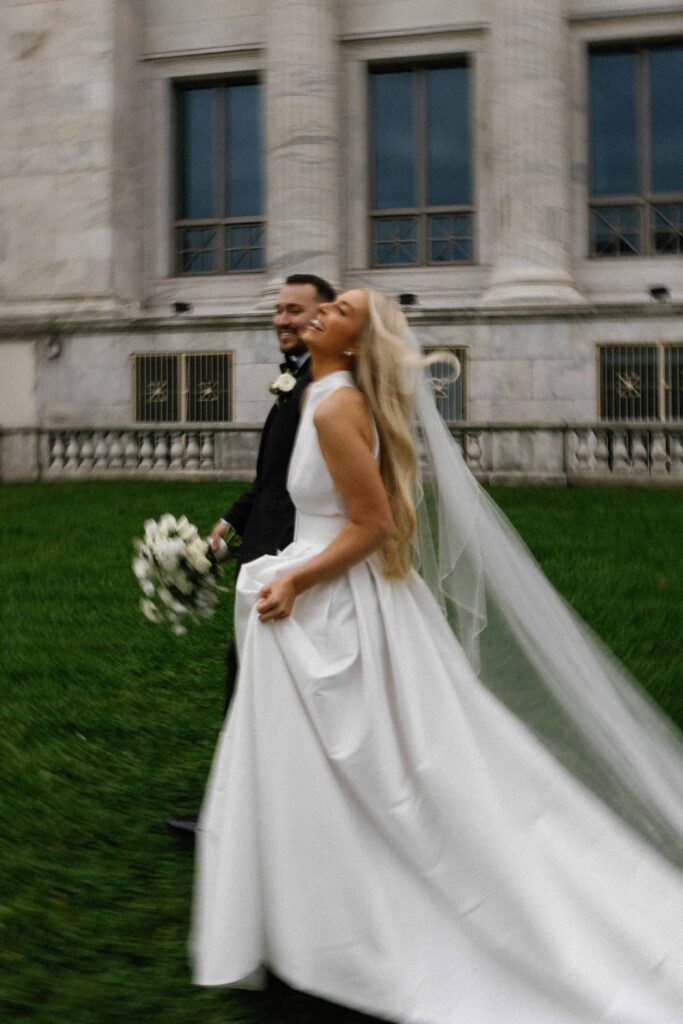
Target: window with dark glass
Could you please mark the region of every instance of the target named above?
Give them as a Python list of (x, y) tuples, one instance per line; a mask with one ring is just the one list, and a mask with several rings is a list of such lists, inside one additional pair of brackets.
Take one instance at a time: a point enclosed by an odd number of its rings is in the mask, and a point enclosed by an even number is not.
[(475, 257), (470, 110), (470, 70), (465, 62), (447, 64), (380, 66), (370, 69), (371, 136), (371, 263), (376, 266), (435, 265), (473, 262)]
[(231, 420), (231, 353), (175, 353), (139, 355), (134, 356), (134, 398), (136, 423), (216, 423)]
[(182, 274), (220, 274), (263, 270), (265, 241), (261, 107), (261, 89), (257, 81), (230, 81), (220, 83), (206, 83), (178, 86), (176, 91), (177, 173), (175, 236), (176, 272)]
[(593, 256), (683, 255), (683, 43), (661, 46), (644, 46), (592, 51), (589, 57), (590, 128), (590, 251)]

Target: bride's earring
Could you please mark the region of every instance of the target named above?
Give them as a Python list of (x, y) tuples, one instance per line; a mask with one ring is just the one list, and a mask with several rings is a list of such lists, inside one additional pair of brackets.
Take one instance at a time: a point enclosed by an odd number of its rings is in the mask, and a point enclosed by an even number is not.
[(345, 350), (344, 349), (343, 354), (348, 357), (352, 357), (356, 354), (354, 352)]

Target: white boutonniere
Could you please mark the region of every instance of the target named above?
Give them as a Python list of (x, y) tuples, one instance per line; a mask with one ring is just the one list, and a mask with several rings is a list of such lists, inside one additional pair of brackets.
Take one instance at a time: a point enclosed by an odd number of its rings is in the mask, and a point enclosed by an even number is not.
[(296, 376), (289, 370), (284, 372), (270, 385), (269, 390), (279, 401), (288, 395), (296, 386), (297, 380)]

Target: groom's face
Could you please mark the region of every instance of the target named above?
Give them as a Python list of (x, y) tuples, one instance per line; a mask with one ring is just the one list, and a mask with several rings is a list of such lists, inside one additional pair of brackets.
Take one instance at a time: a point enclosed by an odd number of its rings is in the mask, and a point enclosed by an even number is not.
[(283, 354), (301, 355), (307, 350), (302, 336), (310, 322), (317, 314), (320, 300), (314, 286), (310, 284), (284, 284), (278, 296), (273, 322), (279, 342), (280, 349)]

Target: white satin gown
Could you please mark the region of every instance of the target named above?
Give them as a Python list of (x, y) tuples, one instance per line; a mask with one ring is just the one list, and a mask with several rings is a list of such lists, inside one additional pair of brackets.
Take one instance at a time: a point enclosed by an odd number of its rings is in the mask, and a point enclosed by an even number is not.
[(237, 584), (236, 622), (240, 667), (236, 696), (218, 744), (199, 824), (195, 904), (191, 946), (196, 984), (260, 987), (265, 966), (296, 988), (392, 1021), (417, 1024), (683, 1024), (683, 877), (569, 775), (520, 722), (480, 684), (428, 588), (416, 573), (399, 582), (384, 579), (375, 555), (298, 597), (288, 619), (261, 624), (254, 606), (260, 588), (324, 548), (346, 522), (345, 509), (318, 446), (312, 413), (334, 389), (353, 385), (350, 375), (339, 371), (310, 385), (290, 468), (289, 488), (297, 510), (295, 541), (282, 552), (244, 565)]

